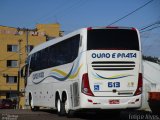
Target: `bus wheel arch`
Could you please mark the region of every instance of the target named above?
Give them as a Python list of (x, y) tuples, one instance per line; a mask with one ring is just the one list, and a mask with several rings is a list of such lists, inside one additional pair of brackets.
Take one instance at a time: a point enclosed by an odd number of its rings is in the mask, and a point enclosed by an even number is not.
[(32, 103), (32, 95), (30, 91), (29, 94), (29, 98), (28, 96), (29, 100), (29, 104), (31, 107)]
[(33, 93), (29, 92), (29, 105), (32, 111), (34, 107), (33, 104), (33, 99), (32, 94)]
[(60, 100), (60, 96), (58, 91), (56, 91), (55, 96), (55, 106), (57, 109), (57, 104), (59, 98)]
[(68, 115), (69, 111), (69, 98), (67, 92), (68, 91), (63, 91), (62, 94), (62, 102), (64, 105), (64, 109), (65, 113), (67, 113)]
[(62, 97), (62, 101), (64, 104), (67, 99), (67, 95), (66, 91), (63, 91), (62, 94), (61, 99)]
[(68, 118), (70, 118), (74, 117), (75, 111), (70, 109), (70, 108), (69, 104), (70, 106), (69, 101), (69, 94), (68, 96), (67, 91), (63, 91), (62, 94), (61, 98), (62, 100), (62, 104), (64, 105), (63, 108), (64, 106), (64, 111)]
[[(58, 91), (56, 93), (55, 104), (57, 111), (58, 115), (60, 116), (64, 116), (66, 114), (65, 109), (65, 104), (66, 103), (62, 102), (62, 98), (60, 98), (60, 95)], [(61, 97), (62, 97), (62, 96), (61, 95)]]
[(31, 110), (34, 111), (38, 111), (39, 109), (39, 107), (38, 106), (34, 106), (33, 103), (33, 97), (31, 92), (29, 92), (29, 105)]

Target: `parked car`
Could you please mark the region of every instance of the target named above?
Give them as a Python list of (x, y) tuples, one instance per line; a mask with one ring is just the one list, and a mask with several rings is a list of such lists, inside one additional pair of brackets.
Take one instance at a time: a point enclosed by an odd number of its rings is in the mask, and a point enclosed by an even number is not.
[(0, 99), (0, 109), (10, 109), (14, 108), (14, 104), (13, 104), (12, 100), (8, 99)]

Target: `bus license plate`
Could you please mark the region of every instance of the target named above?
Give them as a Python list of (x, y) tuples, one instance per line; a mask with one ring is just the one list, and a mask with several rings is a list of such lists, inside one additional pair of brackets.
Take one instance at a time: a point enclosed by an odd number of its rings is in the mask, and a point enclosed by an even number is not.
[(109, 104), (119, 104), (119, 100), (115, 99), (117, 100), (113, 99), (115, 100), (109, 100)]

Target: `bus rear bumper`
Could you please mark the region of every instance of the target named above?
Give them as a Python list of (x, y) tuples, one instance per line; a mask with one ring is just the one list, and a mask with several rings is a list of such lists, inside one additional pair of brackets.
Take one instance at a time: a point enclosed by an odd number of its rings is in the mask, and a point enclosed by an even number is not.
[(135, 108), (140, 108), (141, 106), (142, 101), (141, 96), (141, 95), (129, 97), (94, 97), (83, 95), (83, 97), (81, 97), (80, 108), (87, 108), (102, 109), (124, 109), (133, 108), (137, 109)]

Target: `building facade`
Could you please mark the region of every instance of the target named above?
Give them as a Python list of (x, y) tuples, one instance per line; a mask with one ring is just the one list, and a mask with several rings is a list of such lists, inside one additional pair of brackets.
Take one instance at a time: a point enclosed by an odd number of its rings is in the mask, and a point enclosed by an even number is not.
[(35, 46), (44, 42), (45, 42), (51, 38), (59, 37), (60, 33), (60, 25), (58, 24), (38, 24), (35, 29), (16, 28), (4, 26), (0, 26), (0, 99), (6, 99), (17, 100), (18, 103), (20, 108), (24, 108), (25, 103), (24, 100), (24, 87), (25, 89), (24, 83), (24, 79), (21, 78), (19, 81), (18, 76), (18, 70), (25, 64), (25, 60), (27, 56), (27, 55)]

